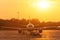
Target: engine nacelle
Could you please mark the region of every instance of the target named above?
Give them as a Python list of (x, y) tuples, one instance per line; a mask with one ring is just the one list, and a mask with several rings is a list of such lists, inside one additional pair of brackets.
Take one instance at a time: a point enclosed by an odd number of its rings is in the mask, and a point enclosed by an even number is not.
[(42, 30), (39, 30), (39, 33), (42, 33)]
[(21, 33), (22, 31), (23, 30), (19, 29), (18, 32)]

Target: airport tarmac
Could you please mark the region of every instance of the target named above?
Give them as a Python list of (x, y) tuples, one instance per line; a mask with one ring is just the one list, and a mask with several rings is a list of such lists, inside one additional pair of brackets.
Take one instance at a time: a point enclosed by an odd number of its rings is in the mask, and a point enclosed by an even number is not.
[[(52, 34), (53, 31), (50, 30), (50, 32), (48, 30), (43, 32), (41, 37), (38, 37), (38, 36), (31, 36), (31, 35), (22, 35), (22, 34), (19, 34), (17, 30), (2, 30), (0, 31), (0, 40), (60, 40), (60, 30), (59, 31), (54, 31), (54, 32), (57, 32), (57, 33), (54, 33)], [(57, 34), (57, 33), (59, 33)], [(48, 32), (48, 33), (47, 33)], [(45, 35), (44, 35), (45, 34)]]

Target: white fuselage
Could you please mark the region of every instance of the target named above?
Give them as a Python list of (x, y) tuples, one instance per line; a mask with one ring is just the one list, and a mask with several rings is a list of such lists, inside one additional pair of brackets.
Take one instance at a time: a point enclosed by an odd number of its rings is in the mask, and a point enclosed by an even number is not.
[(29, 30), (33, 30), (34, 29), (34, 25), (32, 23), (28, 23), (30, 24), (27, 24), (26, 28)]

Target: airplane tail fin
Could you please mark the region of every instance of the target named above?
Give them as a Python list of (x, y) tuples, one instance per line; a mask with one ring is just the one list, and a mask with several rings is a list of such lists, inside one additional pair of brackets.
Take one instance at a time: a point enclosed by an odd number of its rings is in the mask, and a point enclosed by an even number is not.
[(29, 23), (31, 23), (31, 19), (29, 15)]

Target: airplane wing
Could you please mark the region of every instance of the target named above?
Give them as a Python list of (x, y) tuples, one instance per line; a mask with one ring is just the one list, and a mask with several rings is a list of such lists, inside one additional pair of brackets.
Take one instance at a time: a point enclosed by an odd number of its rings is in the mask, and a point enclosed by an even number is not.
[(41, 32), (42, 34), (42, 29), (40, 28), (35, 28), (31, 29), (25, 28), (21, 28), (20, 27), (19, 32), (23, 31), (27, 31), (25, 30), (29, 31), (38, 30), (40, 34)]
[(42, 30), (42, 28), (19, 28), (19, 30)]

